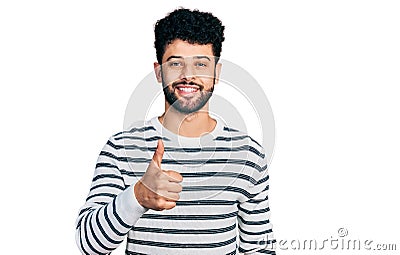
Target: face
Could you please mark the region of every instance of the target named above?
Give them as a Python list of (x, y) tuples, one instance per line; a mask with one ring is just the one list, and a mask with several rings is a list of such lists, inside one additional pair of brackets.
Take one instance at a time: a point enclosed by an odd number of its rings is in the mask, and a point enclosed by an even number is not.
[(162, 60), (162, 66), (155, 62), (155, 68), (157, 80), (163, 84), (163, 90), (167, 103), (179, 112), (187, 114), (199, 111), (204, 108), (212, 94), (214, 86), (218, 79), (220, 70), (220, 64), (215, 65), (215, 58), (213, 57), (212, 44), (203, 45), (195, 44), (191, 44), (178, 39), (167, 45)]

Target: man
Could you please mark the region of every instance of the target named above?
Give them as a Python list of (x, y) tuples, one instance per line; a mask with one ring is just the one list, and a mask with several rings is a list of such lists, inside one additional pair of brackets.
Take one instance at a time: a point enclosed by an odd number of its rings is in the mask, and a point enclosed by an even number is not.
[(249, 136), (224, 125), (221, 120), (212, 118), (209, 114), (209, 101), (221, 70), (221, 65), (218, 61), (224, 39), (223, 33), (224, 29), (219, 19), (210, 14), (186, 9), (177, 9), (156, 23), (155, 30), (155, 44), (158, 62), (154, 63), (156, 78), (162, 84), (165, 97), (165, 114), (142, 123), (137, 123), (130, 130), (119, 133), (111, 137), (100, 153), (90, 191), (85, 204), (82, 208), (77, 219), (76, 240), (82, 254), (106, 254), (111, 252), (127, 237), (126, 254), (238, 254), (275, 254), (271, 249), (272, 237), (272, 226), (269, 220), (267, 160), (261, 146)]

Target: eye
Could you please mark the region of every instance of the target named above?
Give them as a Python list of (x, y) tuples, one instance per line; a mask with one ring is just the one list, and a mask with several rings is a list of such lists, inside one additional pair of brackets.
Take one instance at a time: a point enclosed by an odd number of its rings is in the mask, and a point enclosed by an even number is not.
[(182, 63), (178, 61), (173, 61), (169, 63), (169, 66), (172, 67), (178, 67), (182, 66)]
[(207, 67), (207, 64), (202, 62), (197, 62), (195, 65), (198, 67)]

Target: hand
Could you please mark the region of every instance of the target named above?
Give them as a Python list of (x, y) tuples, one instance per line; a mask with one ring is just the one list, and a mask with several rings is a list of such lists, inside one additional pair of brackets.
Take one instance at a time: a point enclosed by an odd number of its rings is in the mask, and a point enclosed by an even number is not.
[(146, 208), (156, 210), (173, 209), (176, 205), (176, 201), (179, 200), (179, 194), (182, 190), (180, 183), (183, 179), (181, 175), (178, 172), (170, 170), (161, 170), (161, 163), (164, 152), (164, 145), (161, 139), (159, 139), (156, 150), (144, 176), (134, 185), (134, 191), (136, 198), (141, 205)]

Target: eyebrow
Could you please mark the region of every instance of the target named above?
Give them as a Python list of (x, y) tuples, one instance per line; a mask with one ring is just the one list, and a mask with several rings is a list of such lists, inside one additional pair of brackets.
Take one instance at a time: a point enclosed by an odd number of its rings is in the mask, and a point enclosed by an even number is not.
[[(200, 56), (195, 56), (192, 58), (199, 59), (206, 59), (210, 61), (211, 61), (209, 57), (204, 55), (198, 55)], [(173, 56), (168, 57), (166, 61), (168, 61), (174, 58), (182, 59), (185, 57), (179, 56), (171, 55)]]
[(211, 61), (209, 57), (204, 55), (205, 56), (200, 55), (202, 56), (196, 56), (193, 58), (198, 59), (204, 59), (204, 58), (210, 61)]
[(166, 61), (168, 61), (173, 58), (178, 58), (183, 59), (183, 57), (181, 56), (177, 56), (171, 55), (173, 56), (168, 57)]

